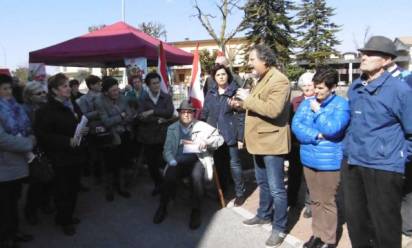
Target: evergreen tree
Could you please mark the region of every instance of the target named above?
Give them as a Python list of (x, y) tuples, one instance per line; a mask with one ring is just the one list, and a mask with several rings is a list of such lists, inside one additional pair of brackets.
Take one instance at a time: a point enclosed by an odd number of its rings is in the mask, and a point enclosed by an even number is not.
[(324, 64), (331, 54), (337, 53), (337, 51), (333, 48), (341, 42), (336, 38), (336, 34), (341, 28), (329, 19), (334, 15), (334, 9), (326, 6), (326, 0), (302, 0), (302, 4), (299, 8), (297, 16), (297, 26), (299, 39), (297, 43), (299, 48), (302, 49), (298, 57), (298, 58), (307, 60), (311, 66), (316, 66)]
[(295, 10), (295, 7), (291, 1), (285, 0), (248, 0), (244, 8), (245, 15), (243, 21), (243, 26), (244, 30), (248, 30), (246, 35), (251, 44), (265, 44), (272, 48), (277, 56), (278, 63), (284, 66), (290, 61), (291, 48), (293, 48), (295, 40), (293, 37), (294, 31), (292, 26), (293, 22), (292, 18), (290, 15), (290, 11)]

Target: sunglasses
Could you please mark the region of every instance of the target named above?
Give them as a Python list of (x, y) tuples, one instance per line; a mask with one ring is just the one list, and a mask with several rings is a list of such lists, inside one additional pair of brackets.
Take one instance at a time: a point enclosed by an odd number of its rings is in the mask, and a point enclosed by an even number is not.
[(46, 95), (48, 93), (45, 91), (42, 91), (32, 94), (38, 96), (42, 95)]

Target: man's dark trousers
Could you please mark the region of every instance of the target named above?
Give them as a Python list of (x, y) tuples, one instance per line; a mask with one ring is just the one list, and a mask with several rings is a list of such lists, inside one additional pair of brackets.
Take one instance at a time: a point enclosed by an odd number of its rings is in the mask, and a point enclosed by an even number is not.
[[(403, 186), (403, 174), (380, 170), (354, 165), (350, 165), (344, 158), (341, 170), (343, 190), (344, 194), (345, 211), (349, 234), (353, 248), (369, 247), (386, 248), (401, 248), (401, 231), (402, 221), (400, 212)], [(374, 246), (371, 244), (372, 239)]]

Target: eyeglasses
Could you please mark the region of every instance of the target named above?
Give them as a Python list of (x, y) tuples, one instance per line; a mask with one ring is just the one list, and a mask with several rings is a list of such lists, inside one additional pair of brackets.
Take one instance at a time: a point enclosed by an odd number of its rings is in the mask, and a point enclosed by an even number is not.
[(45, 91), (42, 91), (32, 94), (38, 96), (42, 95), (46, 95), (48, 93)]

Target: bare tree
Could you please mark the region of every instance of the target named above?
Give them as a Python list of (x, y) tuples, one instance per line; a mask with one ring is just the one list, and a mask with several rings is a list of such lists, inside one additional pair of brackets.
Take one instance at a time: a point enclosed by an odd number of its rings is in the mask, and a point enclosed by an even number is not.
[(362, 46), (360, 46), (356, 38), (355, 34), (351, 34), (353, 35), (353, 41), (356, 49), (359, 49), (365, 45), (368, 40), (372, 35), (370, 32), (370, 28), (371, 29), (369, 25), (365, 27), (363, 34), (363, 41)]
[(139, 29), (144, 32), (154, 37), (159, 39), (163, 37), (163, 38), (166, 42), (167, 38), (167, 32), (164, 25), (159, 23), (153, 22), (142, 22), (142, 23), (138, 25)]
[(106, 26), (105, 24), (101, 24), (99, 25), (93, 25), (88, 27), (88, 31), (91, 32), (99, 30), (106, 27)]
[(194, 0), (194, 7), (197, 13), (195, 15), (211, 37), (215, 40), (220, 49), (226, 53), (226, 45), (242, 28), (242, 22), (238, 24), (238, 26), (232, 30), (227, 32), (227, 25), (228, 17), (235, 9), (242, 10), (242, 8), (240, 5), (241, 0), (219, 0), (216, 3), (216, 7), (218, 8), (221, 18), (220, 28), (220, 32), (218, 34), (211, 24), (210, 18), (216, 18), (216, 16), (204, 12), (199, 5), (197, 0)]

